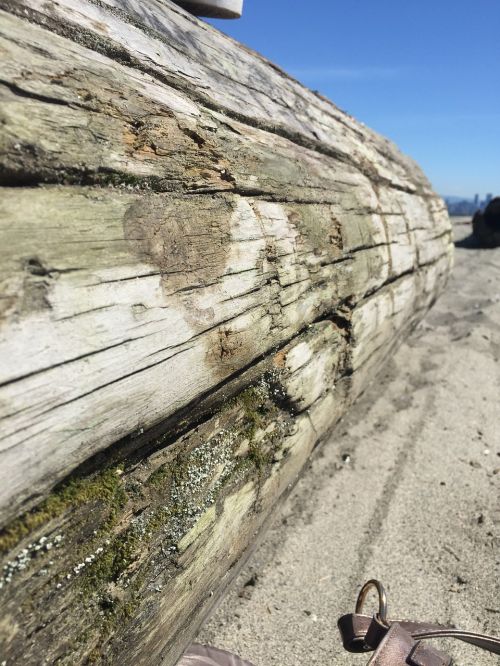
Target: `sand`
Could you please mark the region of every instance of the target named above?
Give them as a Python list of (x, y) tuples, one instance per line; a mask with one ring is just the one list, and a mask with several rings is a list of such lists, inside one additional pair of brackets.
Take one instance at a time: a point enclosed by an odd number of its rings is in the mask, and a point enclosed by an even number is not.
[[(340, 615), (352, 611), (358, 589), (370, 577), (380, 578), (389, 592), (389, 615), (445, 623), (500, 635), (500, 503), (500, 250), (479, 250), (463, 239), (471, 232), (469, 220), (453, 220), (458, 242), (455, 271), (446, 291), (423, 322), (393, 356), (383, 375), (377, 378), (313, 459), (280, 511), (260, 545), (213, 617), (205, 625), (197, 640), (232, 650), (259, 666), (366, 664), (368, 657), (343, 652), (335, 622)], [(498, 664), (499, 658), (455, 641), (451, 650), (458, 666)]]

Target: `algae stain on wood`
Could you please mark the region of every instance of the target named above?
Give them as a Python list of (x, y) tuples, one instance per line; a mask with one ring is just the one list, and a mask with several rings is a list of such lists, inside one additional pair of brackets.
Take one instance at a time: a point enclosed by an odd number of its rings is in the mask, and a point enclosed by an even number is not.
[[(34, 663), (40, 644), (46, 641), (47, 654), (68, 663), (91, 658), (94, 650), (104, 659), (112, 659), (122, 623), (147, 606), (148, 600), (160, 593), (168, 599), (170, 586), (176, 587), (176, 573), (181, 557), (186, 567), (203, 539), (213, 541), (214, 530), (221, 530), (220, 519), (227, 520), (225, 507), (231, 496), (238, 504), (241, 484), (251, 487), (255, 497), (265, 466), (272, 466), (272, 452), (278, 449), (287, 433), (288, 415), (277, 406), (273, 396), (277, 379), (265, 374), (258, 382), (227, 402), (217, 415), (167, 449), (161, 451), (139, 465), (128, 466), (127, 461), (89, 477), (72, 479), (58, 487), (37, 507), (2, 529), (0, 543), (5, 563), (0, 585), (6, 611), (18, 627), (14, 635), (8, 627), (0, 630), (1, 641), (10, 654), (22, 654), (27, 663)], [(56, 636), (65, 620), (55, 611), (68, 604), (69, 599), (78, 636), (70, 649)], [(48, 602), (52, 610), (33, 644), (26, 633), (33, 622), (40, 621)], [(18, 594), (31, 599), (28, 607), (17, 607)]]

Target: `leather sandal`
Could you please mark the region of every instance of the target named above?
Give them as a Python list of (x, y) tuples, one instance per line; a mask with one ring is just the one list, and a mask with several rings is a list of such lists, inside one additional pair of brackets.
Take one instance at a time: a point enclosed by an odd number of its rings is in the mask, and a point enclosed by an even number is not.
[[(500, 654), (500, 638), (439, 625), (403, 620), (387, 620), (387, 596), (382, 584), (376, 580), (370, 580), (364, 585), (359, 594), (354, 613), (342, 616), (338, 623), (344, 647), (347, 651), (355, 653), (366, 652), (374, 652), (368, 664), (372, 666), (452, 666), (452, 660), (450, 656), (424, 643), (423, 639), (444, 638), (454, 638), (496, 654)], [(361, 614), (367, 594), (372, 587), (377, 590), (379, 598), (379, 610), (372, 617)]]

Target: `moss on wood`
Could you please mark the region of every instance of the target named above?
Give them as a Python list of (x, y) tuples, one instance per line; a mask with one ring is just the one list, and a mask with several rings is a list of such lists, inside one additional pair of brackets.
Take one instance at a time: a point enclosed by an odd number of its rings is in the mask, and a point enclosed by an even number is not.
[(35, 508), (13, 521), (0, 531), (0, 555), (5, 555), (25, 538), (53, 519), (58, 517), (70, 510), (92, 502), (102, 502), (106, 507), (108, 515), (107, 524), (111, 526), (127, 501), (127, 495), (122, 482), (120, 468), (114, 467), (105, 470), (89, 478), (73, 478), (57, 487)]

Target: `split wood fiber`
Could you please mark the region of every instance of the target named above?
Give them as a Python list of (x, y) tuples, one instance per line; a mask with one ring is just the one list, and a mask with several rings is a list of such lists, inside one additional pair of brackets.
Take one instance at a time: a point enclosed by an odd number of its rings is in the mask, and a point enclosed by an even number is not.
[(417, 165), (391, 144), (254, 53), (165, 0), (4, 0), (0, 6), (0, 358), (0, 515), (1, 587), (0, 654), (7, 664), (173, 664), (236, 573), (263, 526), (318, 444), (384, 363), (399, 340), (420, 320), (446, 283), (452, 261), (451, 229), (446, 210)]

